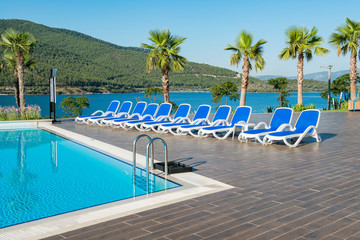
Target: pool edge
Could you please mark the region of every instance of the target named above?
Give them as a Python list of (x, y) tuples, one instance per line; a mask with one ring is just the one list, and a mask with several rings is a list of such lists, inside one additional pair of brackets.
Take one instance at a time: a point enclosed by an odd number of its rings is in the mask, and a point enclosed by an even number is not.
[[(36, 239), (43, 238), (81, 228), (102, 222), (126, 216), (148, 210), (202, 196), (234, 188), (232, 186), (194, 173), (182, 173), (169, 176), (169, 180), (179, 183), (184, 186), (179, 188), (171, 189), (151, 194), (151, 199), (147, 195), (134, 198), (101, 205), (80, 210), (51, 217), (0, 229), (0, 239)], [(126, 150), (70, 131), (59, 128), (47, 122), (37, 122), (36, 126), (89, 147), (126, 161), (131, 163), (132, 159), (132, 152)], [(140, 166), (145, 166), (145, 156), (138, 154), (137, 159)]]

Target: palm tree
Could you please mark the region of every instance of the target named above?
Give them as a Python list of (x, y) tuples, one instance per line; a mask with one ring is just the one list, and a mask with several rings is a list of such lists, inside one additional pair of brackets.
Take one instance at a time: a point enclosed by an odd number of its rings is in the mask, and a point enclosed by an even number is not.
[(297, 68), (298, 94), (298, 104), (303, 105), (303, 75), (304, 57), (309, 62), (312, 58), (314, 53), (317, 55), (322, 56), (328, 53), (329, 50), (319, 46), (323, 43), (323, 39), (317, 35), (318, 30), (314, 26), (310, 31), (305, 27), (300, 27), (294, 26), (286, 30), (287, 42), (286, 42), (288, 46), (281, 51), (280, 56), (279, 54), (280, 59), (288, 60), (290, 58), (294, 59), (296, 58), (298, 59)]
[(146, 49), (150, 51), (147, 60), (146, 68), (148, 72), (154, 69), (159, 69), (162, 73), (162, 82), (164, 97), (164, 102), (168, 103), (170, 102), (169, 93), (169, 72), (172, 70), (180, 72), (184, 70), (184, 66), (187, 61), (184, 57), (179, 55), (180, 48), (180, 44), (183, 43), (186, 38), (181, 37), (172, 35), (169, 30), (164, 30), (162, 31), (156, 30), (149, 32), (150, 36), (149, 39), (152, 43), (152, 45), (145, 44), (141, 44), (141, 47)]
[(351, 100), (356, 100), (356, 92), (357, 70), (357, 62), (356, 58), (359, 50), (359, 58), (360, 56), (360, 22), (353, 21), (346, 17), (346, 24), (342, 26), (337, 27), (336, 32), (332, 34), (330, 38), (330, 42), (337, 47), (337, 55), (340, 56), (341, 52), (344, 56), (350, 51), (350, 96)]
[[(4, 54), (4, 60), (8, 66), (10, 70), (14, 73), (15, 93), (15, 96), (17, 107), (20, 108), (20, 104), (19, 85), (18, 72), (17, 70), (16, 59), (14, 54), (10, 52), (8, 52)], [(24, 57), (24, 71), (26, 71), (26, 69), (32, 68), (36, 63), (34, 59), (33, 60), (29, 54), (25, 54)]]
[(245, 31), (241, 31), (239, 36), (236, 40), (235, 46), (229, 45), (224, 50), (231, 50), (235, 52), (231, 57), (230, 61), (231, 65), (238, 65), (242, 57), (243, 59), (243, 66), (242, 83), (241, 90), (240, 107), (245, 105), (248, 82), (249, 72), (252, 68), (250, 61), (254, 59), (255, 71), (258, 69), (262, 70), (264, 68), (265, 62), (262, 56), (263, 50), (263, 44), (268, 42), (264, 40), (260, 40), (252, 46), (253, 39), (253, 35)]
[(26, 101), (25, 103), (24, 77), (24, 72), (25, 68), (24, 65), (25, 59), (24, 55), (29, 55), (32, 49), (34, 48), (36, 41), (33, 35), (27, 32), (18, 32), (11, 29), (7, 29), (5, 33), (1, 35), (0, 45), (5, 48), (5, 53), (13, 53), (15, 57), (16, 61), (16, 65), (17, 73), (19, 84), (19, 89), (20, 111), (20, 115), (24, 117)]

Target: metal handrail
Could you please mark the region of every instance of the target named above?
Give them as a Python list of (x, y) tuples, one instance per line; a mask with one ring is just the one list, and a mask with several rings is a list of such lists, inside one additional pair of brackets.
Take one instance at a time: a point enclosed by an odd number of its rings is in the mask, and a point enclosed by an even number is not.
[(153, 163), (153, 158), (154, 160), (153, 151), (153, 142), (157, 140), (163, 141), (162, 142), (164, 146), (164, 154), (165, 170), (165, 174), (167, 177), (168, 173), (168, 154), (167, 145), (165, 141), (161, 138), (157, 137), (152, 139), (151, 139), (147, 145), (146, 152), (146, 163), (147, 177), (146, 175), (147, 183), (147, 193), (149, 190), (149, 155), (150, 147), (152, 147), (151, 151), (152, 165)]
[[(137, 136), (134, 141), (133, 144), (133, 184), (135, 184), (136, 172), (136, 146), (137, 142), (140, 138), (147, 137), (149, 141), (149, 143), (152, 139), (149, 135), (145, 134), (140, 134), (142, 135)], [(152, 147), (151, 156), (153, 162), (153, 149)], [(148, 172), (148, 169), (147, 170)]]
[(168, 174), (168, 151), (166, 142), (162, 138), (156, 137), (157, 138), (152, 138), (148, 135), (146, 134), (142, 134), (138, 136), (134, 139), (133, 146), (133, 184), (135, 184), (136, 180), (136, 145), (139, 139), (145, 137), (146, 136), (149, 141), (146, 148), (146, 184), (147, 194), (149, 191), (149, 151), (151, 155), (151, 160), (152, 166), (153, 168), (154, 162), (154, 144), (153, 146), (154, 141), (158, 140), (162, 142), (164, 146), (164, 152), (165, 172), (166, 177)]

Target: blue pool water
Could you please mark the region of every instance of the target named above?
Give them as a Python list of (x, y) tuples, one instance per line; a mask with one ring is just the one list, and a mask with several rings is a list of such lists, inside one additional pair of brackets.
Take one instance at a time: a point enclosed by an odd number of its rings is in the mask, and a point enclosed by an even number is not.
[[(18, 129), (12, 130), (0, 129), (0, 228), (85, 208), (146, 194), (146, 176), (143, 170), (138, 169), (136, 185), (132, 184), (132, 166), (121, 161), (76, 143), (39, 129)], [(150, 190), (154, 192), (181, 186), (151, 174)]]

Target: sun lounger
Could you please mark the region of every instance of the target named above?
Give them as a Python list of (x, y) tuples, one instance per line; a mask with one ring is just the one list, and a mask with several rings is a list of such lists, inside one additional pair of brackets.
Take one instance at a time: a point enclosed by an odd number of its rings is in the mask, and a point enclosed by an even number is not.
[[(292, 118), (293, 112), (294, 111), (290, 108), (281, 107), (276, 109), (268, 126), (265, 122), (261, 122), (255, 126), (253, 130), (246, 131), (242, 132), (239, 136), (239, 140), (242, 141), (246, 141), (249, 139), (254, 139), (260, 142), (261, 143), (263, 143), (263, 140), (261, 138), (270, 133), (282, 130), (282, 126), (285, 125), (290, 124)], [(264, 127), (265, 128), (260, 128), (260, 127)]]
[(159, 130), (163, 132), (169, 132), (175, 135), (179, 135), (181, 134), (177, 132), (178, 128), (182, 126), (193, 124), (193, 125), (200, 124), (203, 122), (208, 122), (208, 118), (210, 113), (211, 107), (212, 106), (206, 105), (200, 105), (192, 121), (188, 118), (183, 118), (181, 122), (174, 123), (164, 124), (158, 127), (158, 131)]
[(173, 106), (169, 103), (162, 103), (159, 108), (155, 115), (155, 117), (151, 117), (149, 118), (131, 121), (129, 121), (123, 124), (124, 127), (128, 129), (132, 129), (135, 128), (139, 130), (140, 130), (141, 125), (147, 122), (158, 121), (162, 121), (169, 120), (170, 118), (170, 114), (172, 107)]
[(137, 102), (131, 115), (129, 116), (123, 116), (107, 118), (101, 120), (101, 125), (104, 126), (111, 126), (114, 121), (117, 120), (131, 119), (134, 120), (140, 119), (142, 113), (147, 105), (147, 103), (146, 102), (140, 101), (141, 102)]
[(229, 123), (227, 121), (231, 112), (231, 107), (227, 105), (221, 105), (216, 112), (212, 122), (210, 123), (209, 121), (205, 121), (199, 124), (194, 124), (196, 125), (191, 124), (186, 126), (181, 126), (178, 130), (179, 133), (185, 135), (185, 134), (189, 134), (193, 136), (198, 137), (200, 136), (198, 132), (201, 129), (205, 127), (222, 126), (226, 125)]
[(102, 110), (98, 110), (91, 114), (92, 115), (87, 115), (79, 116), (75, 118), (75, 122), (80, 123), (86, 123), (89, 118), (97, 116), (107, 116), (109, 117), (114, 116), (119, 107), (120, 103), (119, 101), (115, 100), (113, 100), (109, 105), (107, 110), (104, 113)]
[(140, 120), (144, 120), (153, 119), (153, 117), (157, 111), (159, 106), (157, 103), (149, 103), (146, 108), (143, 112), (140, 117), (133, 116), (135, 117), (131, 118), (121, 119), (115, 120), (113, 121), (111, 126), (114, 127), (121, 127), (125, 129), (126, 129), (125, 123), (126, 123), (129, 121)]
[[(287, 146), (292, 147), (297, 147), (304, 137), (309, 136), (314, 137), (318, 143), (321, 139), (317, 132), (318, 125), (320, 120), (320, 111), (315, 109), (310, 109), (308, 110), (304, 110), (300, 115), (296, 123), (294, 128), (291, 128), (291, 125), (283, 126), (283, 131), (280, 131), (268, 134), (264, 138), (264, 144), (270, 144), (274, 141), (283, 141)], [(289, 143), (291, 142), (287, 141), (296, 138), (298, 139), (293, 143)]]
[(221, 140), (225, 139), (232, 133), (234, 139), (236, 128), (241, 127), (242, 131), (247, 130), (249, 125), (248, 122), (249, 121), (252, 110), (252, 108), (248, 106), (240, 106), (238, 107), (237, 107), (230, 124), (218, 126), (205, 127), (199, 130), (199, 135), (203, 137), (211, 134), (218, 139), (222, 139)]
[[(115, 116), (114, 117), (116, 118), (127, 117), (129, 116), (129, 112), (132, 106), (132, 102), (130, 101), (124, 101), (121, 106), (119, 110)], [(88, 119), (88, 124), (93, 124), (102, 125), (102, 120), (109, 117), (104, 116), (100, 116), (98, 117), (93, 117)]]
[(175, 123), (180, 123), (186, 121), (186, 120), (188, 117), (191, 107), (191, 105), (187, 104), (180, 104), (175, 114), (173, 119), (159, 121), (155, 121), (155, 120), (150, 122), (146, 122), (141, 125), (139, 129), (141, 131), (148, 131), (152, 130), (159, 133), (164, 133), (156, 128), (164, 124)]

